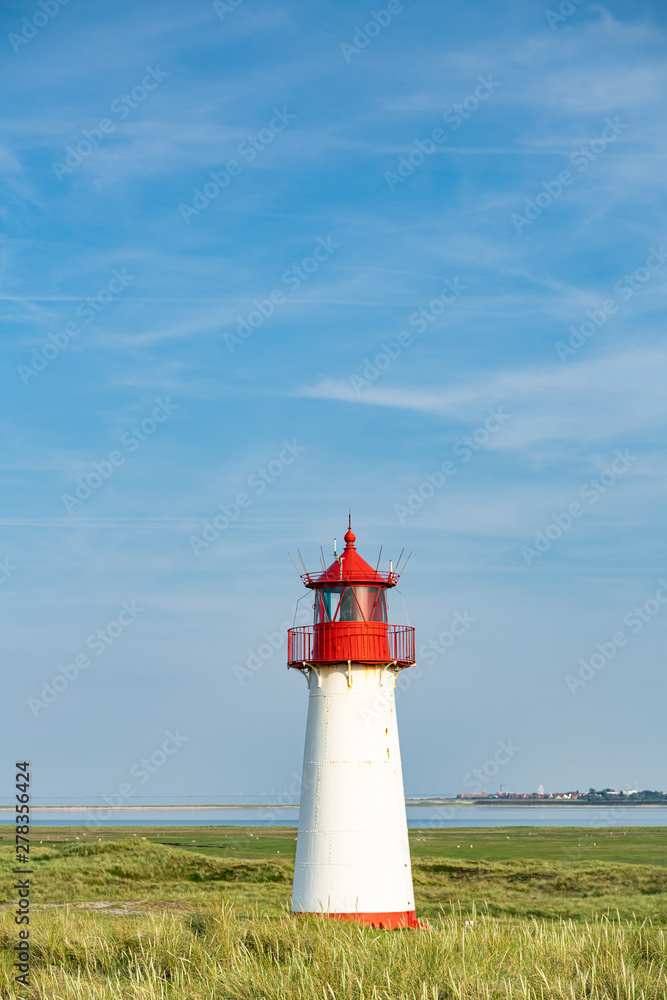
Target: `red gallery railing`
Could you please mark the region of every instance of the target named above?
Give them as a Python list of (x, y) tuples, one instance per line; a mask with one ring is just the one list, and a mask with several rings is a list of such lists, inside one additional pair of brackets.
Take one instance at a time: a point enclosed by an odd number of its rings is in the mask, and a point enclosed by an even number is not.
[(306, 663), (334, 663), (338, 662), (385, 663), (395, 662), (403, 667), (415, 664), (415, 629), (409, 626), (388, 625), (383, 622), (353, 622), (347, 623), (333, 622), (291, 628), (288, 633), (288, 666), (300, 666)]

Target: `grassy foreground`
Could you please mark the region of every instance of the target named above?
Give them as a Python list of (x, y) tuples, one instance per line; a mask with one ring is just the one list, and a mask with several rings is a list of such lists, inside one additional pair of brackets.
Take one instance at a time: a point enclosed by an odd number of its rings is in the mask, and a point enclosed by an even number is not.
[[(415, 932), (379, 932), (312, 918), (274, 918), (248, 913), (242, 918), (225, 908), (213, 907), (182, 916), (169, 915), (128, 917), (51, 913), (41, 923), (34, 940), (41, 970), (33, 978), (34, 986), (18, 995), (45, 1000), (238, 1000), (312, 1000), (419, 1000), (513, 998), (561, 1000), (623, 998), (664, 998), (667, 993), (664, 931), (650, 925), (599, 920), (590, 923), (531, 921), (510, 922), (477, 915), (469, 925), (456, 914), (443, 917), (426, 930)], [(0, 978), (3, 998), (16, 996), (4, 965)]]
[(270, 1000), (348, 1000), (426, 1000), (440, 998), (663, 998), (667, 996), (667, 830), (661, 828), (434, 830), (411, 831), (417, 910), (430, 926), (419, 932), (381, 932), (314, 918), (292, 918), (288, 913), (295, 842), (295, 829), (201, 828), (34, 828), (33, 839), (32, 986), (14, 991), (12, 965), (17, 937), (13, 919), (12, 862), (6, 826), (1, 833), (0, 996), (47, 1000), (158, 1000)]

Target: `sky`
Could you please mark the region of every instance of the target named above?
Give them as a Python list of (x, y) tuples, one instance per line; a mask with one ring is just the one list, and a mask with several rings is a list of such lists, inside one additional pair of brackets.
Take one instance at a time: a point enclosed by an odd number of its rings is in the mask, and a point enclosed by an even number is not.
[(287, 552), (316, 568), (345, 532), (350, 509), (359, 552), (370, 562), (414, 553), (390, 605), (390, 620), (417, 627), (417, 667), (400, 678), (398, 711), (406, 794), (615, 788), (667, 788), (664, 717), (667, 568), (664, 510), (667, 497), (664, 305), (667, 276), (667, 11), (659, 0), (585, 2), (393, 0), (379, 4), (240, 1), (96, 5), (6, 1), (2, 6), (2, 197), (0, 201), (2, 400), (0, 599), (2, 614), (3, 767), (29, 758), (37, 802), (288, 800), (300, 772), (308, 699), (303, 677), (286, 667), (285, 627), (309, 621), (308, 600)]

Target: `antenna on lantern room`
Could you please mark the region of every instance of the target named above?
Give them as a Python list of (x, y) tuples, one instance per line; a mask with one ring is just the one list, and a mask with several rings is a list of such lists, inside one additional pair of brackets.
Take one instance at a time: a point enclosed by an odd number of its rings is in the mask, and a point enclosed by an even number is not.
[(296, 571), (301, 579), (302, 575), (299, 571), (293, 558), (289, 552), (288, 551), (288, 555)]

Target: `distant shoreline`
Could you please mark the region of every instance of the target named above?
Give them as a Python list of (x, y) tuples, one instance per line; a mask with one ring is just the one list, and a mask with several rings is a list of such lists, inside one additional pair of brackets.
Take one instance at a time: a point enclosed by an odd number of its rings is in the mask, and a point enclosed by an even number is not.
[(491, 806), (543, 807), (541, 806), (554, 807), (593, 808), (610, 807), (655, 808), (667, 808), (667, 802), (633, 802), (625, 800), (608, 800), (597, 803), (562, 800), (539, 800), (513, 801), (492, 800), (472, 802), (476, 805)]
[(420, 801), (406, 800), (406, 805), (411, 807), (420, 806), (431, 807), (443, 805), (469, 806), (518, 807), (570, 807), (583, 808), (620, 807), (643, 808), (667, 808), (667, 800), (663, 802), (635, 802), (627, 800), (606, 800), (595, 803), (574, 800), (536, 799), (516, 800), (494, 799), (470, 799), (462, 801), (457, 799), (453, 800), (441, 799), (425, 799)]

